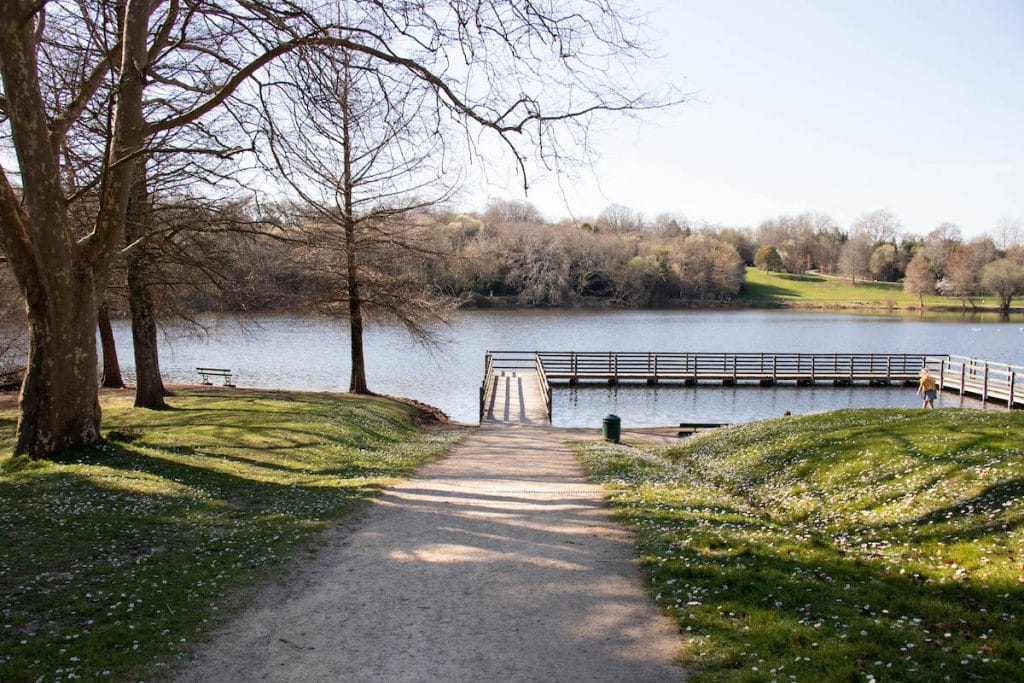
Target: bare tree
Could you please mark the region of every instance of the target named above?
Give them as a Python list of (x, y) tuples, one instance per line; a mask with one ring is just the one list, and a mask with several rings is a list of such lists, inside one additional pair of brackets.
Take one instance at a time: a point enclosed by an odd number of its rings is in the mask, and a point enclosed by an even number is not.
[(977, 287), (980, 268), (978, 260), (973, 250), (964, 245), (957, 245), (950, 252), (945, 264), (944, 276), (937, 284), (937, 289), (943, 294), (960, 298), (963, 310), (966, 310), (969, 299)]
[(682, 235), (687, 236), (692, 233), (692, 227), (686, 217), (679, 214), (668, 212), (659, 213), (654, 219), (653, 224), (654, 231), (661, 237), (667, 239), (671, 239)]
[(935, 275), (924, 254), (919, 252), (908, 264), (904, 281), (904, 291), (909, 294), (918, 295), (920, 309), (924, 309), (923, 296), (935, 293)]
[(901, 223), (897, 216), (889, 210), (881, 209), (860, 215), (851, 226), (851, 233), (855, 236), (861, 236), (873, 245), (885, 242), (895, 242), (900, 233)]
[(841, 250), (838, 266), (839, 273), (850, 278), (852, 283), (856, 283), (857, 278), (866, 276), (869, 271), (869, 263), (872, 251), (872, 243), (866, 235), (856, 235), (845, 242)]
[(945, 222), (936, 227), (925, 236), (923, 249), (938, 277), (943, 277), (945, 273), (946, 262), (956, 247), (962, 243), (962, 234), (959, 226), (949, 222)]
[(623, 233), (642, 230), (644, 226), (644, 220), (642, 214), (634, 209), (620, 204), (611, 204), (598, 215), (597, 222), (599, 226), (612, 232)]
[(1000, 250), (1005, 251), (1014, 246), (1024, 245), (1024, 218), (1019, 218), (1003, 217), (998, 222), (993, 232), (997, 246)]
[(430, 103), (433, 91), (417, 79), (400, 80), (373, 65), (369, 58), (345, 49), (335, 56), (305, 50), (283, 61), (284, 77), (264, 88), (266, 117), (264, 131), (273, 163), (298, 199), (294, 215), (315, 255), (308, 263), (324, 282), (321, 295), (330, 310), (343, 310), (349, 322), (351, 368), (349, 392), (370, 394), (365, 371), (364, 327), (369, 314), (398, 320), (422, 339), (430, 338), (428, 323), (442, 319), (452, 303), (394, 271), (400, 261), (434, 254), (440, 248), (417, 218), (425, 209), (449, 198), (458, 174), (438, 163), (445, 158), (442, 136), (432, 134), (443, 127)]
[(490, 223), (531, 222), (540, 222), (542, 218), (540, 213), (536, 207), (528, 201), (507, 199), (490, 199), (483, 216), (484, 220)]
[(986, 234), (981, 234), (971, 239), (966, 245), (970, 250), (975, 261), (978, 270), (988, 263), (992, 262), (1000, 257), (1000, 253), (992, 237)]

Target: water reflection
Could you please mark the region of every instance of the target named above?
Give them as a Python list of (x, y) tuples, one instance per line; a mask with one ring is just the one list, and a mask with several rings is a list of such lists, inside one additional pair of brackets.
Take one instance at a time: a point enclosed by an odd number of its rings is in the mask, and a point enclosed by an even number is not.
[[(915, 395), (916, 387), (875, 387), (860, 385), (837, 387), (827, 384), (810, 386), (780, 385), (765, 387), (754, 384), (739, 384), (732, 386), (705, 384), (695, 386), (673, 385), (620, 385), (614, 386), (556, 387), (552, 399), (553, 425), (569, 427), (599, 427), (603, 417), (610, 413), (620, 416), (624, 428), (672, 425), (681, 422), (735, 423), (780, 416), (787, 411), (798, 414), (857, 407), (917, 407), (921, 405), (920, 397)], [(968, 407), (1001, 410), (997, 405), (945, 392), (936, 400), (936, 407)]]

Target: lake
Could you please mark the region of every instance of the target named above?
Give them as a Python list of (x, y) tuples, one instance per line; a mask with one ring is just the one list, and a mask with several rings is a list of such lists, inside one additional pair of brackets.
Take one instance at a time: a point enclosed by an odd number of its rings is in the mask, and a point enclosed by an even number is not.
[[(418, 345), (401, 326), (373, 325), (366, 334), (367, 372), (370, 388), (379, 393), (411, 397), (439, 407), (455, 419), (475, 423), (486, 350), (667, 351), (953, 353), (1024, 365), (1024, 321), (1018, 314), (1009, 322), (790, 311), (469, 310), (457, 312), (450, 324), (437, 330), (442, 342), (431, 348)], [(307, 315), (258, 315), (240, 319), (232, 316), (200, 316), (205, 333), (167, 327), (161, 337), (161, 363), (166, 383), (197, 383), (196, 366), (232, 368), (241, 387), (344, 391), (348, 385), (348, 336), (345, 321)], [(556, 388), (553, 395), (553, 424), (560, 426), (598, 426), (606, 413), (620, 414), (624, 427), (665, 425), (685, 421), (737, 422), (780, 415), (785, 411), (801, 413), (847, 407), (920, 405), (913, 388), (755, 386), (637, 386)], [(125, 380), (134, 381), (128, 321), (113, 321)], [(936, 404), (980, 406), (980, 402), (945, 394)]]

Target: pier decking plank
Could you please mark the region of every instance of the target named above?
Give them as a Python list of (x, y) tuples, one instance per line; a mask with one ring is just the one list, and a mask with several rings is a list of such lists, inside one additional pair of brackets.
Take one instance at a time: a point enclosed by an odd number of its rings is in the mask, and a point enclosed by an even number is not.
[(490, 395), (484, 397), (484, 412), (480, 422), (545, 425), (549, 423), (548, 408), (541, 389), (540, 379), (536, 371), (524, 369), (514, 370), (492, 370), (493, 376), (490, 385)]

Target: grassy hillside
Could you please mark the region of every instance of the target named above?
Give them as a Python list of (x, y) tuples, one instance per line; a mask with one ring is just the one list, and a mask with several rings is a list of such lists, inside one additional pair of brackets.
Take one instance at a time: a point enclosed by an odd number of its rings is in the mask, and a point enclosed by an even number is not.
[(829, 680), (1020, 680), (1024, 661), (1024, 414), (957, 410), (929, 412), (874, 409), (777, 419), (724, 429), (658, 451), (599, 443), (578, 446), (588, 473), (610, 488), (613, 507), (638, 531), (642, 564), (657, 601), (678, 623), (687, 640), (686, 655), (698, 681)]
[[(128, 394), (104, 400), (106, 444), (59, 462), (0, 461), (0, 610), (0, 681), (27, 681), (84, 678), (150, 678), (203, 635), (226, 609), (231, 591), (265, 577), (331, 522), (342, 517), (416, 465), (440, 455), (457, 436), (455, 432), (422, 433), (415, 423), (415, 409), (387, 399), (240, 390), (223, 392), (182, 393), (170, 400), (172, 411), (133, 410)], [(15, 414), (0, 410), (0, 452), (11, 452)]]
[[(873, 282), (859, 281), (852, 285), (849, 279), (815, 274), (795, 274), (766, 272), (748, 266), (745, 276), (745, 283), (738, 298), (741, 302), (756, 303), (776, 302), (791, 305), (816, 306), (849, 306), (853, 307), (902, 308), (916, 307), (920, 304), (917, 296), (905, 294), (900, 283)], [(960, 309), (961, 301), (957, 298), (938, 296), (926, 296), (924, 300), (926, 307)], [(997, 307), (997, 303), (993, 297), (974, 297), (974, 303), (980, 307)]]

